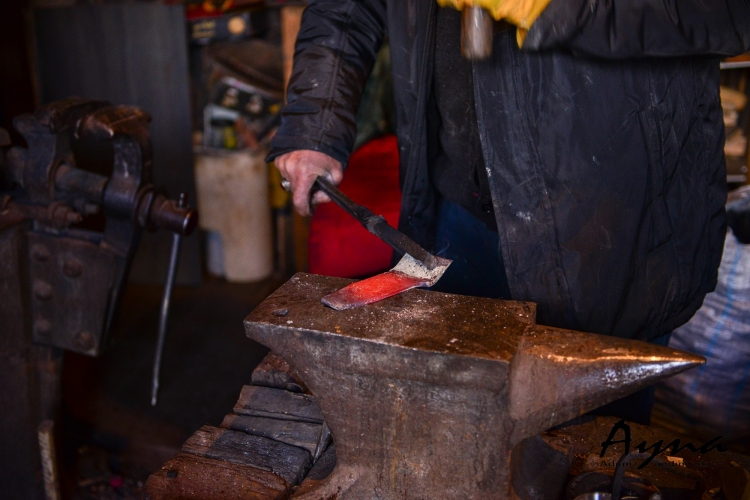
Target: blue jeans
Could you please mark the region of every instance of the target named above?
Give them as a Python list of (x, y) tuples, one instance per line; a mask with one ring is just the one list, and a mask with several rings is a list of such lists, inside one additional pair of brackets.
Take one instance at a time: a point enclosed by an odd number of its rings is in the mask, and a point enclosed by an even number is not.
[(462, 207), (450, 201), (444, 200), (439, 203), (436, 230), (435, 253), (439, 256), (453, 260), (453, 262), (432, 290), (450, 293), (481, 297), (510, 299), (510, 292), (499, 245), (499, 238), (497, 233), (489, 229), (480, 221)]

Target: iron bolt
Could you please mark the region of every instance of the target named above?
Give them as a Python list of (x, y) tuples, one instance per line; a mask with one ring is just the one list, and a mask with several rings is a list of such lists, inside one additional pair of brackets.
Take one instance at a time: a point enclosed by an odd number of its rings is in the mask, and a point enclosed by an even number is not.
[(59, 228), (67, 227), (71, 224), (82, 223), (83, 217), (68, 206), (61, 202), (56, 202), (49, 206), (47, 211), (49, 221), (55, 226)]
[(40, 244), (36, 244), (32, 246), (31, 252), (32, 258), (38, 262), (45, 262), (49, 260), (51, 256), (50, 252), (44, 245)]
[(66, 222), (69, 224), (77, 224), (82, 222), (84, 217), (80, 214), (72, 211), (66, 213), (65, 218)]
[(94, 348), (95, 342), (94, 338), (92, 334), (86, 331), (82, 331), (77, 334), (74, 343), (77, 348), (83, 351), (88, 351)]
[(84, 215), (93, 215), (98, 214), (100, 210), (100, 206), (97, 203), (85, 202), (82, 208), (82, 211)]
[(51, 298), (53, 293), (52, 286), (48, 282), (41, 280), (35, 280), (33, 284), (33, 293), (36, 298), (40, 300), (47, 300)]
[(63, 271), (65, 275), (71, 278), (75, 278), (79, 277), (82, 273), (83, 265), (77, 260), (73, 259), (69, 259), (64, 263), (63, 267)]
[(39, 319), (35, 321), (34, 326), (36, 333), (42, 335), (48, 335), (51, 331), (51, 323), (44, 319)]

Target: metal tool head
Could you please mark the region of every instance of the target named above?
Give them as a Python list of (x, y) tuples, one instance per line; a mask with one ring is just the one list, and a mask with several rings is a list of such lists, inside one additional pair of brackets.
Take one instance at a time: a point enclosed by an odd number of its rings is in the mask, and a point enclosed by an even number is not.
[(322, 298), (323, 303), (337, 310), (343, 310), (373, 303), (414, 288), (421, 287), (431, 287), (440, 279), (452, 262), (451, 260), (433, 256), (435, 265), (433, 269), (406, 253), (396, 266), (389, 271), (364, 280), (353, 283)]
[(481, 61), (487, 59), (492, 55), (493, 34), (493, 19), (490, 13), (482, 7), (478, 6), (465, 6), (462, 12), (461, 33), (461, 50), (464, 58), (471, 61)]

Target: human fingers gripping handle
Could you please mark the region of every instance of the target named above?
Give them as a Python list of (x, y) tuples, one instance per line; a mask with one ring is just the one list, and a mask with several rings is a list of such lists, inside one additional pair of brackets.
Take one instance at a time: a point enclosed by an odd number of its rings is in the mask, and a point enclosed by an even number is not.
[(343, 178), (343, 167), (339, 161), (321, 152), (308, 150), (300, 150), (284, 154), (275, 159), (275, 163), (285, 181), (282, 186), (293, 193), (292, 198), (293, 204), (300, 215), (307, 216), (311, 214), (311, 204), (315, 204), (330, 201), (330, 198), (320, 191), (316, 192), (311, 196), (311, 192), (316, 178), (322, 175), (335, 185), (339, 184)]

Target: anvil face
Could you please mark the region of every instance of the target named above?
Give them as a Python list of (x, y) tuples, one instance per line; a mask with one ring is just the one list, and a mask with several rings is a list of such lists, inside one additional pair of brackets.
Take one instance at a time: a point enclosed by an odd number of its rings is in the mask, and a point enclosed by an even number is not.
[(245, 321), (247, 335), (278, 353), (298, 372), (320, 405), (337, 447), (337, 467), (324, 485), (303, 497), (309, 499), (498, 499), (510, 497), (509, 468), (511, 448), (519, 441), (704, 361), (701, 357), (646, 343), (546, 327), (534, 323), (535, 304), (487, 299), (415, 290), (360, 308), (336, 311), (323, 305), (319, 299), (352, 281), (299, 273), (262, 303)]

